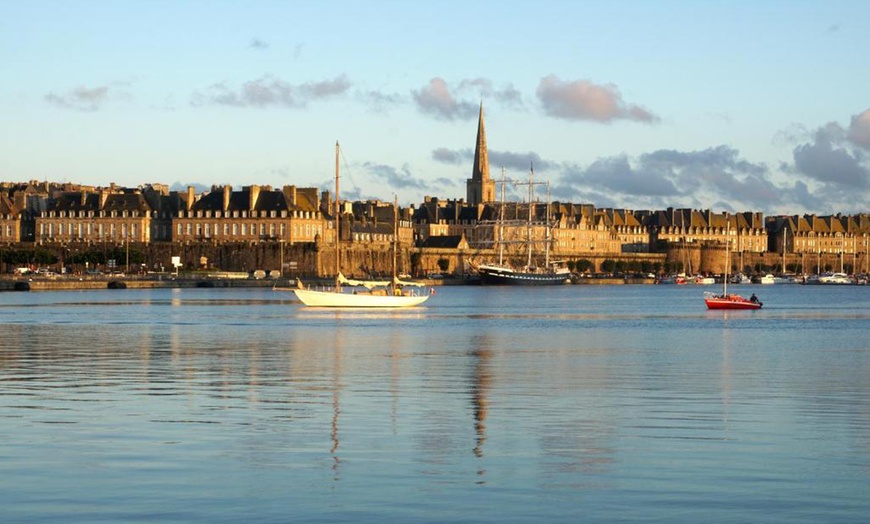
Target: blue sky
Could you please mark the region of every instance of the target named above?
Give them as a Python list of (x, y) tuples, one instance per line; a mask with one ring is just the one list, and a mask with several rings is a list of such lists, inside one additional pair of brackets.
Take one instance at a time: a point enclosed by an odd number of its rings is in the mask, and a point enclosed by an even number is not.
[(50, 180), (88, 184), (261, 185), (332, 186), (335, 140), (342, 145), (342, 197), (421, 202), (425, 195), (462, 199), (471, 170), (479, 104), (483, 101), (492, 175), (524, 178), (533, 162), (537, 180), (549, 179), (554, 200), (638, 209), (688, 207), (726, 211), (760, 210), (768, 214), (868, 212), (870, 185), (870, 1), (624, 1), (329, 1), (0, 1), (0, 181)]

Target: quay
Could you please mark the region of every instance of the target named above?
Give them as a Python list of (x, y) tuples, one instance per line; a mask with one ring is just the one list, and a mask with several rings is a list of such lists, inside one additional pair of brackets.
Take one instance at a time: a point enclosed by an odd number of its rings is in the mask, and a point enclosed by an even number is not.
[[(268, 288), (272, 287), (289, 288), (295, 286), (296, 277), (268, 278), (251, 278), (245, 274), (222, 272), (216, 273), (168, 275), (167, 274), (138, 276), (88, 275), (57, 275), (48, 277), (35, 275), (16, 276), (6, 275), (0, 276), (0, 291), (47, 291), (70, 290), (186, 288)], [(630, 277), (609, 277), (605, 278), (572, 278), (571, 285), (595, 285), (654, 284), (655, 280), (650, 278)], [(428, 286), (479, 285), (476, 281), (460, 278), (445, 278), (441, 279), (414, 279)], [(317, 286), (330, 286), (333, 280), (301, 277), (306, 285)]]

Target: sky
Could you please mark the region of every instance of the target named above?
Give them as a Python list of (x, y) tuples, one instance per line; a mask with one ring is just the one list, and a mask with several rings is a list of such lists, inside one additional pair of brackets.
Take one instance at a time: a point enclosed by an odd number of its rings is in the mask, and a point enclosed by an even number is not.
[(483, 105), (492, 177), (525, 180), (533, 167), (536, 181), (549, 181), (552, 200), (637, 210), (673, 207), (780, 214), (870, 213), (870, 1), (606, 1), (347, 1), (0, 0), (0, 181), (36, 180), (133, 187), (151, 183), (206, 189), (218, 184), (333, 188), (335, 141), (341, 143), (341, 197), (418, 204), (426, 197), (464, 199), (471, 174), (479, 108)]

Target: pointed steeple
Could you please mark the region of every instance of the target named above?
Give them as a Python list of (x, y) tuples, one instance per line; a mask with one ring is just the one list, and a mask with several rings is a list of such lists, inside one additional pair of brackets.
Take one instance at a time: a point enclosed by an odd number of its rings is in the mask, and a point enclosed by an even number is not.
[(476, 181), (480, 181), (489, 178), (488, 154), (482, 101), (480, 105), (478, 126), (474, 160), (472, 179)]
[(482, 101), (480, 106), (476, 145), (475, 147), (474, 162), (471, 179), (467, 179), (467, 200), (470, 205), (476, 205), (483, 202), (490, 202), (495, 200), (495, 182), (490, 178), (489, 169), (488, 154)]

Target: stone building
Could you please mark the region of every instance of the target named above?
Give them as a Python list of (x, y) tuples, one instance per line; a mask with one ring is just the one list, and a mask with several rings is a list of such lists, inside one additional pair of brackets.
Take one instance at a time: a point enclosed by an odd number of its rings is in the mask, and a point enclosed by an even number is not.
[(184, 243), (199, 242), (219, 243), (268, 241), (293, 243), (313, 243), (317, 237), (330, 237), (326, 241), (332, 241), (332, 229), (323, 210), (329, 209), (328, 193), (323, 194), (326, 201), (320, 202), (317, 188), (298, 188), (294, 186), (286, 186), (280, 190), (274, 190), (269, 186), (252, 185), (235, 192), (231, 186), (213, 187), (211, 191), (199, 196), (195, 195), (193, 187), (189, 187), (183, 206), (172, 219), (172, 241)]
[(80, 242), (108, 242), (112, 243), (135, 242), (147, 243), (151, 241), (151, 218), (152, 210), (140, 190), (127, 190), (113, 187), (96, 191), (81, 190), (77, 191), (57, 191), (46, 200), (46, 206), (36, 219), (35, 243)]

